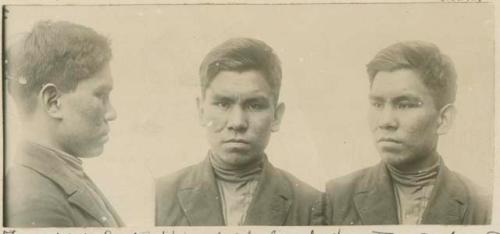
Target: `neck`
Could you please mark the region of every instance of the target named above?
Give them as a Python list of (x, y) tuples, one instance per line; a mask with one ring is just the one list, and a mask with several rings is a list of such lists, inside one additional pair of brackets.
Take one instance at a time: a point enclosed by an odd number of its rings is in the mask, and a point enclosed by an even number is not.
[(394, 165), (390, 165), (394, 168), (403, 173), (417, 173), (431, 167), (439, 162), (440, 158), (439, 154), (435, 151), (432, 151), (432, 153), (428, 153), (427, 156), (421, 156), (417, 158), (417, 160), (412, 161), (402, 164)]
[(56, 139), (55, 135), (55, 128), (46, 122), (31, 121), (27, 121), (22, 123), (23, 125), (22, 129), (25, 129), (22, 134), (22, 138), (27, 141), (39, 144), (40, 145), (60, 151), (67, 153), (61, 146)]
[(211, 153), (210, 156), (210, 162), (217, 178), (227, 181), (236, 182), (246, 181), (254, 179), (259, 175), (262, 170), (265, 157), (258, 157), (258, 160), (253, 161), (247, 164), (236, 167), (227, 163), (215, 154)]
[(401, 171), (391, 165), (387, 164), (387, 168), (393, 180), (397, 183), (402, 185), (411, 186), (419, 186), (426, 185), (433, 182), (437, 176), (439, 172), (440, 166), (440, 159), (436, 163), (424, 169), (414, 172)]

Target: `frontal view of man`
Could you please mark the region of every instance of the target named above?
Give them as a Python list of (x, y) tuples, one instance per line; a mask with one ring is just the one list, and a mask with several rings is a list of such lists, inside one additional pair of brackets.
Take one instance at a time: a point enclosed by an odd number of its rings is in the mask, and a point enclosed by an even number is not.
[(158, 180), (156, 186), (156, 226), (243, 225), (311, 225), (314, 219), (320, 215), (320, 192), (286, 172), (274, 167), (269, 161), (264, 151), (269, 141), (272, 132), (278, 131), (285, 108), (284, 104), (278, 101), (281, 78), (281, 70), (280, 61), (271, 48), (262, 41), (246, 38), (236, 38), (227, 41), (213, 49), (205, 58), (200, 66), (201, 96), (197, 101), (201, 124), (205, 127), (211, 148), (205, 160), (200, 163)]
[(419, 41), (411, 41), (394, 44), (380, 51), (367, 66), (370, 83), (370, 99), (369, 123), (381, 161), (378, 165), (358, 171), (347, 176), (330, 181), (326, 187), (328, 206), (327, 216), (331, 225), (338, 225), (418, 224), (488, 224), (490, 220), (490, 210), (489, 199), (466, 178), (446, 167), (443, 157), (437, 152), (438, 138), (450, 129), (455, 113), (456, 74), (452, 61), (433, 44)]
[(16, 164), (6, 172), (4, 219), (4, 225), (11, 227), (115, 227), (123, 225), (121, 220), (105, 197), (83, 170), (81, 158), (100, 156), (108, 139), (109, 122), (116, 118), (116, 113), (110, 102), (109, 97), (113, 84), (109, 63), (111, 56), (109, 40), (87, 27), (63, 21), (54, 22), (43, 21), (37, 23), (29, 33), (20, 41), (11, 46), (7, 55), (7, 79), (9, 92), (16, 103), (19, 111), (23, 128), (23, 140), (13, 159)]

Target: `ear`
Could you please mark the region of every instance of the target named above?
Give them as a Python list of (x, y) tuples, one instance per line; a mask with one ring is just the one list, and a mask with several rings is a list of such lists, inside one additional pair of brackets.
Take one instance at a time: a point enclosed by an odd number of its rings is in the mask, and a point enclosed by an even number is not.
[(40, 99), (43, 110), (45, 110), (48, 114), (50, 116), (54, 118), (61, 119), (62, 117), (60, 109), (60, 99), (61, 93), (55, 85), (51, 83), (48, 83), (43, 86), (39, 94)]
[(275, 132), (279, 131), (281, 122), (282, 119), (285, 111), (285, 104), (283, 103), (279, 103), (276, 107), (274, 115), (274, 119), (271, 128), (272, 132)]
[(439, 113), (438, 120), (438, 124), (437, 133), (440, 135), (446, 134), (451, 128), (453, 124), (456, 114), (456, 109), (454, 105), (452, 104), (448, 104), (441, 108), (441, 109)]

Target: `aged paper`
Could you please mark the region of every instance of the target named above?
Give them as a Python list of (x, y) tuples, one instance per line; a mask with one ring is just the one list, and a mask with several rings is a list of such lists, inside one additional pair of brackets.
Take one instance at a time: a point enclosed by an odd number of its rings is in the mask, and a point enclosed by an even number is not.
[[(114, 83), (111, 99), (118, 116), (111, 124), (110, 138), (101, 156), (84, 160), (84, 168), (117, 210), (128, 228), (122, 229), (59, 229), (4, 229), (4, 233), (73, 233), (313, 233), (372, 233), (500, 233), (498, 160), (494, 157), (498, 144), (496, 139), (495, 94), (498, 85), (495, 81), (496, 29), (495, 2), (471, 1), (453, 1), (373, 3), (338, 2), (334, 3), (286, 2), (271, 4), (260, 2), (216, 2), (212, 4), (197, 2), (170, 4), (163, 2), (134, 3), (129, 1), (90, 2), (54, 1), (39, 6), (29, 1), (21, 3), (4, 1), (4, 45), (14, 42), (41, 20), (68, 21), (90, 27), (110, 39), (113, 52), (111, 67)], [(216, 45), (232, 37), (257, 38), (269, 44), (281, 59), (283, 74), (280, 100), (286, 104), (286, 112), (279, 132), (273, 134), (266, 152), (272, 163), (323, 192), (327, 181), (377, 163), (380, 159), (374, 146), (367, 121), (369, 84), (365, 66), (379, 50), (399, 41), (420, 40), (432, 42), (453, 60), (458, 74), (456, 106), (458, 114), (451, 131), (440, 137), (438, 150), (449, 168), (464, 175), (494, 197), (492, 225), (487, 227), (412, 226), (408, 227), (306, 227), (154, 228), (154, 180), (203, 160), (209, 147), (204, 131), (199, 122), (196, 101), (200, 94), (198, 70), (203, 57)], [(20, 124), (15, 105), (8, 95), (4, 93), (4, 171), (10, 166), (13, 146), (19, 139)]]

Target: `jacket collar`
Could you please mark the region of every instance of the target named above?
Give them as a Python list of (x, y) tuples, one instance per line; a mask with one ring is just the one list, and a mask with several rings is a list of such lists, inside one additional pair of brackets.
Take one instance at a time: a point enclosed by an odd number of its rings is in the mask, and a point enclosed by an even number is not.
[(398, 219), (397, 210), (392, 181), (383, 163), (382, 162), (367, 172), (369, 173), (363, 177), (355, 189), (354, 198), (355, 207), (357, 209), (363, 224), (398, 224)]
[(217, 226), (224, 225), (224, 220), (222, 214), (221, 198), (218, 191), (214, 174), (208, 157), (199, 164), (195, 166), (192, 176), (182, 184), (181, 183), (177, 193), (177, 198), (187, 218), (190, 225), (195, 226)]
[[(363, 177), (357, 186), (354, 196), (354, 202), (363, 224), (399, 224), (396, 201), (392, 180), (386, 168), (384, 163), (381, 162), (370, 170), (367, 175)], [(466, 201), (464, 188), (460, 186), (460, 183), (454, 174), (444, 164), (442, 160), (441, 167), (437, 177), (436, 182), (422, 219), (422, 224), (459, 224), (464, 212), (463, 207)]]
[[(32, 169), (43, 175), (61, 187), (68, 197), (68, 201), (86, 212), (102, 225), (105, 226), (110, 226), (106, 219), (103, 219), (105, 216), (100, 207), (94, 199), (92, 199), (92, 195), (83, 184), (82, 179), (75, 172), (71, 170), (69, 165), (59, 156), (60, 152), (35, 143), (29, 142), (23, 142), (21, 145), (21, 157), (16, 161), (21, 165)], [(112, 207), (108, 207), (111, 213), (119, 225), (123, 227), (123, 223)]]
[(443, 162), (436, 181), (436, 185), (431, 194), (430, 200), (423, 215), (422, 223), (427, 224), (462, 224), (462, 219), (465, 213), (467, 202), (467, 190), (462, 186), (462, 183), (453, 172), (446, 167)]
[[(191, 180), (186, 180), (178, 190), (177, 197), (190, 225), (225, 225), (222, 211), (221, 200), (212, 167), (207, 156), (204, 161), (197, 165), (193, 171), (193, 176)], [(265, 160), (263, 169), (255, 195), (247, 211), (247, 215), (245, 225), (283, 225), (288, 214), (289, 208), (292, 202), (292, 192), (289, 184), (269, 162)]]
[(248, 225), (260, 225), (279, 226), (284, 225), (289, 212), (289, 209), (293, 201), (293, 194), (291, 186), (278, 169), (274, 168), (272, 164), (266, 158), (264, 161), (264, 166), (261, 178), (260, 178), (256, 193), (248, 209), (245, 224)]

